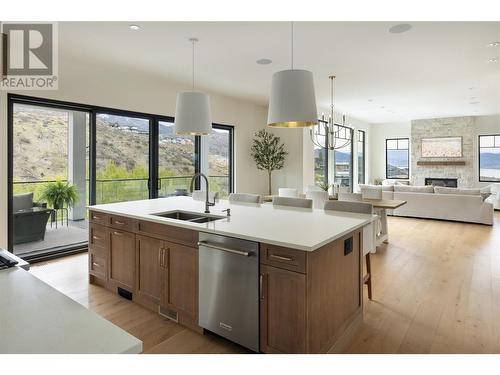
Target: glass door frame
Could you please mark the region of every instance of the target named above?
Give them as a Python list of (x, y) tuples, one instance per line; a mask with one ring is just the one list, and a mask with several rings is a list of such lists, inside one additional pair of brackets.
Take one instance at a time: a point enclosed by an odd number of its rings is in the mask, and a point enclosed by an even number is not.
[[(97, 114), (102, 113), (121, 116), (140, 118), (149, 120), (150, 127), (149, 142), (149, 177), (148, 181), (149, 199), (158, 198), (159, 176), (159, 121), (174, 122), (174, 117), (112, 108), (30, 96), (8, 93), (7, 98), (7, 170), (8, 218), (7, 222), (8, 228), (8, 250), (13, 252), (13, 236), (14, 232), (13, 223), (13, 156), (14, 104), (24, 104), (55, 109), (84, 112), (89, 113), (89, 204), (93, 206), (96, 202), (96, 122)], [(234, 126), (212, 123), (213, 128), (228, 130), (230, 134), (229, 153), (230, 159), (229, 184), (230, 192), (234, 191)], [(41, 256), (35, 259), (47, 259), (74, 252), (87, 250), (87, 246), (76, 249), (69, 248), (55, 252), (48, 251), (47, 255)], [(195, 173), (199, 173), (201, 166), (201, 137), (195, 136)], [(200, 189), (200, 179), (195, 180), (195, 188)], [(34, 259), (27, 256), (27, 260)]]

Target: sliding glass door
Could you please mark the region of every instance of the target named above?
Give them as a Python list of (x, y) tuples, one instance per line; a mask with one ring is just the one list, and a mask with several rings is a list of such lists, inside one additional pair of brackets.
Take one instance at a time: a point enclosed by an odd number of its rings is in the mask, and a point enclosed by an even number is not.
[[(22, 255), (29, 259), (85, 248), (87, 241), (87, 205), (102, 204), (187, 194), (192, 176), (201, 170), (209, 176), (211, 191), (219, 191), (221, 197), (225, 197), (233, 190), (233, 127), (215, 124), (211, 135), (204, 138), (202, 148), (200, 137), (174, 135), (174, 119), (169, 117), (17, 95), (8, 94), (9, 194), (9, 250)], [(54, 198), (53, 193), (61, 189), (69, 190), (72, 198), (68, 200)], [(200, 188), (200, 181), (196, 181), (196, 188)]]
[(96, 113), (96, 155), (95, 204), (101, 204), (146, 199), (150, 198), (150, 136), (151, 120), (146, 118), (124, 116), (106, 113)]
[(174, 133), (174, 125), (173, 121), (158, 121), (158, 179), (157, 188), (159, 197), (165, 197), (175, 195), (187, 195), (190, 185), (191, 177), (198, 171), (199, 159), (199, 149), (197, 136), (179, 136)]
[(16, 254), (22, 256), (37, 256), (67, 248), (73, 248), (84, 245), (87, 241), (86, 207), (89, 202), (89, 117), (89, 112), (34, 104), (28, 101), (9, 102), (12, 122), (10, 124), (11, 143), (10, 180), (9, 239), (11, 250)]

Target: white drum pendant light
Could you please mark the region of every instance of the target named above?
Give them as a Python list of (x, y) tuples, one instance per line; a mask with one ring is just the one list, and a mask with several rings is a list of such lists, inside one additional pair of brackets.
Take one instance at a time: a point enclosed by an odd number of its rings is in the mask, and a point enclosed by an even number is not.
[(277, 72), (273, 75), (272, 79), (268, 115), (268, 126), (273, 127), (295, 128), (312, 126), (318, 124), (318, 118), (316, 105), (314, 85), (312, 72), (305, 70), (295, 70), (293, 66), (293, 23), (292, 21), (291, 40), (291, 69)]
[(174, 130), (177, 135), (210, 135), (212, 128), (210, 104), (210, 99), (208, 95), (204, 93), (194, 91), (194, 70), (195, 66), (194, 51), (194, 46), (198, 39), (194, 38), (189, 39), (193, 46), (192, 69), (192, 91), (186, 92), (178, 93), (177, 98), (174, 125)]

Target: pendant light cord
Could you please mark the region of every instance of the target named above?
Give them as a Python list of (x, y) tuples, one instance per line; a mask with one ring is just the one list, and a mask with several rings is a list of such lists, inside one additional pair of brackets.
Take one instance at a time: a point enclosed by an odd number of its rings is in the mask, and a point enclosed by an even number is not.
[(291, 70), (295, 69), (294, 68), (294, 23), (292, 20), (291, 25)]
[(194, 93), (195, 81), (195, 42), (196, 42), (193, 38), (192, 41), (192, 90)]

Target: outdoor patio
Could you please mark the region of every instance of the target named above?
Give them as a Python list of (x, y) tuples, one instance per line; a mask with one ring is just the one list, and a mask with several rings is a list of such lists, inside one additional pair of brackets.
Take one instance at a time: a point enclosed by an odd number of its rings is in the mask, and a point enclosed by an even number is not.
[(19, 255), (41, 251), (52, 250), (86, 243), (88, 240), (88, 224), (87, 220), (81, 220), (75, 221), (69, 220), (69, 221), (67, 226), (65, 220), (63, 224), (60, 220), (56, 229), (55, 223), (52, 223), (52, 227), (48, 222), (44, 240), (25, 243), (14, 245), (14, 254)]

